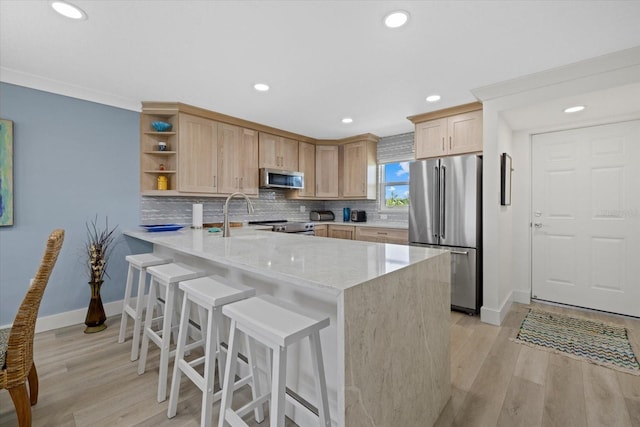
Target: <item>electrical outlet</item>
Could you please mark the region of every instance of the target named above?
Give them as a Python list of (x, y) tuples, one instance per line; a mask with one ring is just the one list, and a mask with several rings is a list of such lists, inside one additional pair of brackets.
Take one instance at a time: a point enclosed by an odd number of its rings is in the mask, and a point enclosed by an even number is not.
[(302, 213), (306, 212), (306, 206), (302, 205), (300, 207), (300, 212)]
[(388, 215), (384, 214), (381, 214), (380, 217), (381, 220), (386, 220), (388, 219)]

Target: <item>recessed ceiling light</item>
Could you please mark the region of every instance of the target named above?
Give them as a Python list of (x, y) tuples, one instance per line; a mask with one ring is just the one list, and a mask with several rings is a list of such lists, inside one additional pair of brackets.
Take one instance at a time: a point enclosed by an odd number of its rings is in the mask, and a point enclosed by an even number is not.
[(563, 111), (566, 113), (573, 113), (581, 111), (585, 109), (586, 107), (582, 105), (577, 105), (579, 106), (575, 106), (567, 108)]
[(261, 83), (257, 83), (254, 85), (254, 89), (261, 92), (265, 92), (269, 90), (270, 88), (267, 84)]
[(398, 28), (404, 26), (407, 22), (409, 18), (409, 13), (403, 10), (399, 10), (390, 13), (385, 16), (384, 21), (385, 25), (390, 28)]
[(76, 6), (64, 1), (51, 1), (51, 6), (55, 11), (64, 16), (68, 18), (76, 20), (80, 20), (87, 19), (86, 13), (81, 9)]
[(436, 102), (440, 100), (442, 96), (434, 94), (427, 97), (426, 100), (428, 102)]
[(350, 117), (344, 117), (341, 121), (343, 122), (341, 123), (348, 124), (353, 122), (353, 119)]

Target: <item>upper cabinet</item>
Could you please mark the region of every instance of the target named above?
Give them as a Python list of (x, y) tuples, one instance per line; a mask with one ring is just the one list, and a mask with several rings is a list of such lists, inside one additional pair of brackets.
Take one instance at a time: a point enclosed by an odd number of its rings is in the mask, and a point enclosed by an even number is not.
[(300, 190), (295, 190), (300, 197), (315, 197), (316, 183), (316, 147), (314, 144), (303, 142), (299, 142), (299, 171), (304, 173), (304, 189)]
[(332, 199), (366, 199), (375, 200), (377, 196), (377, 143), (379, 138), (371, 134), (366, 134), (344, 139), (320, 142), (316, 144), (300, 142), (299, 147), (299, 170), (305, 173), (305, 190), (290, 190), (286, 197), (300, 199), (319, 199), (323, 200)]
[(339, 147), (336, 145), (316, 145), (315, 149), (316, 151), (316, 180), (315, 198), (338, 198), (339, 194)]
[(408, 118), (415, 123), (415, 157), (419, 159), (469, 153), (482, 152), (483, 148), (482, 141), (483, 126), (482, 107), (481, 103), (473, 103)]
[(241, 177), (241, 185), (240, 190), (246, 194), (251, 195), (258, 195), (259, 181), (259, 175), (256, 166), (259, 156), (259, 133), (254, 130), (243, 128), (241, 134), (240, 155), (238, 159), (240, 163)]
[(226, 194), (237, 192), (242, 192), (248, 195), (258, 195), (258, 175), (256, 166), (258, 162), (258, 135), (255, 131), (223, 123), (219, 123), (218, 128), (217, 168), (219, 176), (219, 183), (218, 192)]
[(299, 153), (298, 141), (287, 138), (266, 133), (260, 132), (259, 137), (259, 167), (292, 171), (298, 171), (299, 163), (298, 157)]
[(182, 192), (211, 193), (217, 193), (219, 181), (217, 163), (218, 122), (211, 120), (182, 113), (179, 116), (179, 139), (181, 143), (179, 147), (178, 183), (177, 189)]
[(481, 110), (469, 112), (470, 113), (461, 114), (448, 118), (447, 123), (449, 142), (449, 150), (448, 154), (452, 155), (466, 153), (483, 152), (483, 115)]
[(342, 145), (342, 197), (354, 199), (376, 199), (376, 179), (377, 175), (376, 142), (367, 140), (363, 140)]
[[(164, 196), (224, 197), (237, 191), (252, 196), (259, 194), (259, 168), (263, 168), (305, 172), (305, 188), (301, 190), (289, 190), (286, 197), (308, 199), (376, 199), (376, 145), (379, 139), (375, 135), (365, 134), (339, 140), (319, 140), (181, 103), (171, 102), (143, 102), (140, 117), (140, 186), (142, 195)], [(170, 123), (170, 128), (159, 131), (151, 125), (155, 121)]]

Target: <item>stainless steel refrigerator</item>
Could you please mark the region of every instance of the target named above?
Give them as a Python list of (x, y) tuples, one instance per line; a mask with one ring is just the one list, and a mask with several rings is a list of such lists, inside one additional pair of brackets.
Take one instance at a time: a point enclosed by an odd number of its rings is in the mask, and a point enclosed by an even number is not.
[(478, 314), (482, 303), (481, 267), (482, 263), (481, 251), (482, 243), (481, 222), (482, 157), (475, 155), (457, 156), (414, 161), (410, 165), (410, 199), (409, 222), (409, 241), (411, 245), (433, 247), (451, 250), (451, 299), (452, 309)]

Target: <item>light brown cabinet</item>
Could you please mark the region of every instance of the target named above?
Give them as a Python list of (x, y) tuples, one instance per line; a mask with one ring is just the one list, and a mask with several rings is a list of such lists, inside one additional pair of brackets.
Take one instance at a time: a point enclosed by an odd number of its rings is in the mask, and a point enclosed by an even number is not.
[(481, 104), (475, 103), (408, 118), (415, 123), (415, 155), (417, 159), (437, 157), (467, 153), (483, 152), (482, 136), (483, 130)]
[(356, 227), (355, 240), (376, 242), (383, 243), (408, 244), (408, 230), (404, 229), (373, 227)]
[(482, 152), (483, 148), (483, 119), (482, 110), (454, 116), (449, 118), (447, 122), (449, 141), (449, 155), (467, 153)]
[(338, 198), (339, 194), (339, 147), (336, 145), (316, 145), (316, 187), (315, 196), (318, 198)]
[(259, 167), (293, 171), (298, 171), (299, 163), (299, 154), (298, 141), (266, 133), (259, 132)]
[(258, 143), (257, 132), (221, 122), (218, 126), (217, 139), (217, 168), (219, 177), (218, 192), (228, 194), (239, 191), (249, 195), (258, 195), (257, 173), (258, 153)]
[(315, 236), (320, 237), (327, 237), (328, 235), (328, 226), (325, 224), (321, 224), (319, 225), (315, 225), (314, 229), (315, 231)]
[(353, 240), (355, 236), (355, 229), (356, 227), (348, 225), (328, 225), (327, 232), (327, 237), (334, 238)]
[(218, 147), (217, 143), (218, 135), (218, 123), (212, 120), (194, 116), (187, 114), (179, 113), (179, 135), (180, 145), (178, 149), (179, 162), (178, 167), (178, 182), (177, 189), (182, 192), (205, 193), (218, 193), (218, 185), (217, 155)]
[[(174, 102), (143, 102), (140, 117), (140, 186), (142, 195), (170, 196), (223, 197), (239, 190), (252, 196), (258, 195), (258, 168), (262, 167), (284, 170), (301, 171), (305, 172), (305, 188), (301, 190), (291, 190), (286, 193), (289, 198), (324, 200), (349, 199), (375, 199), (377, 182), (376, 147), (379, 138), (371, 134), (365, 134), (338, 140), (318, 140), (185, 104)], [(163, 121), (171, 124), (172, 128), (165, 132), (158, 132), (150, 125), (154, 121)], [(168, 182), (167, 189), (158, 190), (159, 177)], [(158, 148), (161, 142), (166, 143), (167, 149), (162, 151)]]
[(421, 123), (418, 123), (415, 127), (415, 155), (416, 159), (443, 156), (447, 154), (447, 151), (445, 142), (447, 138), (447, 119), (444, 118)]
[(239, 157), (241, 174), (242, 180), (240, 190), (248, 195), (258, 195), (259, 189), (259, 176), (257, 167), (259, 155), (259, 135), (257, 131), (249, 129), (242, 128), (241, 141), (241, 145)]
[(376, 144), (371, 141), (360, 141), (344, 144), (342, 148), (342, 197), (353, 199), (367, 199), (376, 200), (377, 171)]
[(310, 143), (300, 142), (299, 145), (299, 171), (304, 172), (304, 189), (300, 190), (297, 190), (297, 197), (314, 197), (316, 189), (316, 146)]
[(377, 147), (378, 137), (370, 134), (366, 134), (324, 144), (299, 143), (299, 170), (305, 173), (305, 190), (293, 190), (287, 193), (287, 197), (297, 199), (346, 199), (350, 200), (359, 199), (375, 200), (377, 196)]

